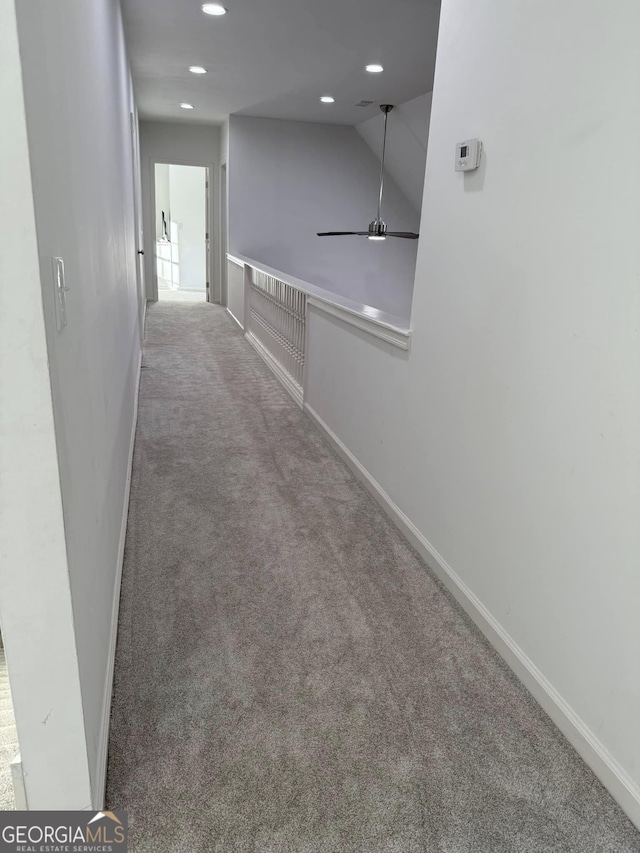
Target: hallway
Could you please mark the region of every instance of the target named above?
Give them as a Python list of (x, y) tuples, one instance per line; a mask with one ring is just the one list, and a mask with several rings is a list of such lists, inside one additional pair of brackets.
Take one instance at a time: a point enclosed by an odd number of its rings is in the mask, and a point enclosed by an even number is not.
[(333, 853), (444, 851), (451, 853), (640, 851), (640, 836), (585, 765), (288, 396), (221, 308), (207, 304), (155, 304), (148, 313), (119, 621), (107, 788), (107, 808), (128, 810), (134, 851)]

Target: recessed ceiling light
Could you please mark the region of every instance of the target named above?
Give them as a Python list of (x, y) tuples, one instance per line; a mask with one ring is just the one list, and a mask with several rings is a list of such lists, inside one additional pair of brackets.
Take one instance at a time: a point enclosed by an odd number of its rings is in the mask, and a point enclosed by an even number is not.
[(335, 99), (331, 96), (326, 95), (319, 98), (322, 103), (334, 103)]
[(190, 110), (194, 109), (193, 105), (189, 103), (184, 102), (180, 104), (181, 109)]
[(206, 14), (216, 16), (220, 16), (226, 14), (227, 10), (221, 3), (206, 3), (202, 5), (202, 11)]
[(194, 74), (206, 74), (207, 72), (205, 68), (201, 66), (189, 66), (189, 71)]
[(382, 65), (378, 64), (370, 64), (366, 66), (366, 71), (372, 73), (379, 73), (383, 71), (384, 70)]

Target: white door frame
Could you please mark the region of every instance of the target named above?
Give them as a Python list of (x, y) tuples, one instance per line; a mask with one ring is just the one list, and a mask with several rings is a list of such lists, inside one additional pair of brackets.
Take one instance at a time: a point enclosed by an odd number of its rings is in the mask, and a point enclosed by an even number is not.
[(134, 111), (130, 111), (130, 127), (132, 150), (132, 171), (135, 236), (135, 250), (136, 278), (138, 301), (139, 329), (140, 343), (142, 347), (144, 337), (144, 305), (146, 298), (144, 253), (144, 232), (142, 202), (140, 150), (138, 118)]
[(220, 257), (220, 304), (226, 307), (228, 303), (227, 284), (227, 260), (226, 255), (228, 251), (228, 173), (227, 162), (225, 159), (220, 166), (219, 194), (220, 204), (219, 229)]
[[(155, 164), (190, 166), (199, 167), (208, 170), (207, 220), (210, 225), (207, 279), (210, 284), (211, 301), (219, 303), (220, 299), (220, 282), (217, 241), (212, 236), (219, 234), (219, 223), (217, 207), (215, 200), (219, 198), (217, 165), (214, 161), (207, 162), (167, 156), (149, 158), (148, 164), (150, 187), (150, 222), (155, 222), (156, 210)], [(152, 293), (150, 297), (151, 301), (158, 301), (157, 267), (155, 263), (155, 258), (152, 258), (151, 266), (152, 272)], [(155, 250), (155, 231), (154, 238), (148, 241), (147, 245), (151, 244)]]

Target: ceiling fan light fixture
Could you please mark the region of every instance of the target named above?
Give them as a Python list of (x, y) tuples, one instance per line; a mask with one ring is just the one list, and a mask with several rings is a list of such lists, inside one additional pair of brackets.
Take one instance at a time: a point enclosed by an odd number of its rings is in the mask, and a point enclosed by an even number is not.
[(384, 240), (386, 236), (387, 226), (385, 222), (379, 218), (375, 218), (368, 226), (368, 239), (377, 240)]
[(206, 3), (202, 5), (202, 11), (206, 14), (214, 16), (221, 16), (226, 14), (227, 10), (221, 3), (213, 2), (215, 3)]

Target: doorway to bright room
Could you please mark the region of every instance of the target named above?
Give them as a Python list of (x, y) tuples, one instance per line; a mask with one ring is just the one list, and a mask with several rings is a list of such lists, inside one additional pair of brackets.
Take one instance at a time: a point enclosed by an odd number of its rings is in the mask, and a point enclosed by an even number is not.
[(209, 226), (208, 222), (209, 200), (208, 195), (209, 179), (207, 167), (155, 163), (155, 256), (158, 301), (202, 302), (209, 301)]

